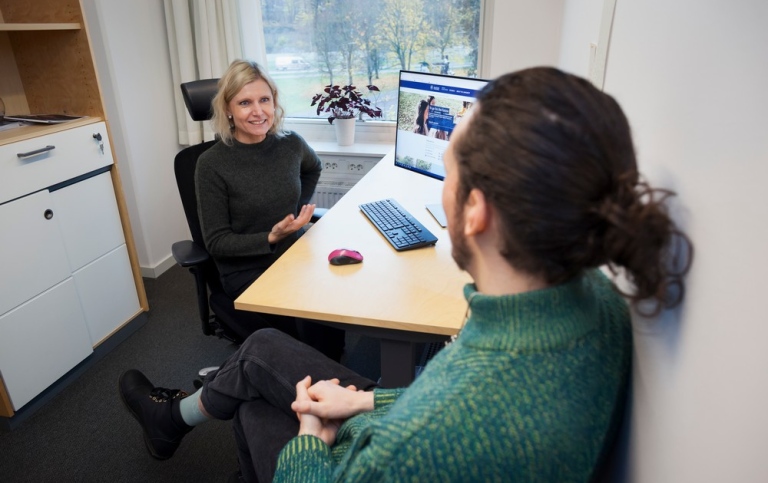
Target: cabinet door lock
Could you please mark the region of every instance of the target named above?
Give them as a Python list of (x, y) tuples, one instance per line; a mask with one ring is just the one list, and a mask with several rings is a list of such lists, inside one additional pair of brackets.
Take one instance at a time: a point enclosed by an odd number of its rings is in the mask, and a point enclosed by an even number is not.
[(93, 136), (93, 138), (99, 142), (99, 147), (102, 154), (104, 154), (104, 144), (102, 140), (102, 135), (99, 133), (94, 133)]
[(53, 211), (50, 209), (46, 209), (44, 212), (44, 216), (46, 220), (51, 220), (53, 217)]

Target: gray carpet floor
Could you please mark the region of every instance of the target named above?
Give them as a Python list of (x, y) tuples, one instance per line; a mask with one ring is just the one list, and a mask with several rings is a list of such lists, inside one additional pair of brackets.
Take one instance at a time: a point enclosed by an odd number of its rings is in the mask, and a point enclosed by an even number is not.
[[(198, 368), (219, 364), (236, 349), (227, 341), (203, 335), (199, 327), (192, 275), (177, 265), (156, 279), (144, 279), (150, 307), (146, 324), (91, 367), (77, 379), (12, 431), (0, 433), (0, 482), (186, 482), (190, 481), (211, 482), (226, 481), (237, 469), (236, 450), (230, 422), (213, 421), (200, 426), (187, 436), (173, 458), (162, 462), (150, 457), (144, 446), (139, 426), (123, 407), (117, 393), (117, 380), (120, 374), (131, 367), (141, 370), (157, 385), (193, 391), (193, 381)], [(377, 341), (348, 332), (343, 364), (374, 380), (379, 376), (379, 346)]]

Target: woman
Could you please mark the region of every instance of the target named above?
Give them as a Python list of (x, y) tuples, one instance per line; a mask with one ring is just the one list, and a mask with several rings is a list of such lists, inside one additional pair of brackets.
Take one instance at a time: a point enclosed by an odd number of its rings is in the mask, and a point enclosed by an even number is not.
[[(169, 458), (192, 427), (210, 418), (234, 419), (241, 470), (244, 481), (421, 481), (595, 481), (621, 425), (633, 354), (630, 315), (626, 298), (638, 308), (655, 313), (682, 302), (682, 279), (689, 265), (678, 268), (669, 255), (673, 245), (692, 250), (687, 237), (676, 229), (664, 206), (669, 192), (652, 189), (639, 178), (628, 122), (616, 101), (587, 81), (552, 68), (535, 68), (508, 74), (491, 82), (478, 94), (478, 102), (457, 127), (444, 154), (446, 173), (442, 201), (447, 216), (453, 258), (474, 280), (463, 289), (468, 306), (466, 319), (455, 341), (436, 355), (409, 388), (384, 389), (278, 332), (266, 329), (253, 334), (193, 396), (154, 387), (138, 370), (124, 373), (120, 385), (124, 400), (143, 427), (151, 454)], [(602, 266), (623, 270), (633, 290), (623, 295), (600, 270)]]
[(196, 171), (196, 185), (199, 213), (205, 243), (219, 270), (225, 291), (235, 299), (259, 276), (298, 238), (301, 229), (309, 222), (314, 211), (314, 205), (309, 204), (321, 172), (321, 162), (315, 153), (298, 134), (282, 131), (283, 111), (280, 106), (276, 86), (257, 64), (239, 60), (232, 63), (219, 82), (219, 90), (212, 102), (213, 110), (212, 125), (220, 141), (200, 156)]
[(419, 102), (415, 124), (413, 131), (415, 133), (427, 136), (429, 132), (429, 130), (427, 123), (429, 113), (428, 109), (430, 105), (428, 101), (423, 99)]
[[(219, 270), (224, 291), (235, 299), (297, 240), (314, 212), (315, 204), (309, 204), (321, 172), (321, 161), (311, 147), (296, 133), (282, 130), (284, 113), (279, 101), (278, 90), (271, 78), (255, 63), (236, 59), (219, 80), (219, 89), (212, 102), (213, 114), (211, 123), (220, 141), (200, 156), (196, 170), (196, 187), (199, 215), (204, 241)], [(308, 339), (322, 339), (330, 345), (322, 350), (338, 360), (343, 344), (343, 331), (325, 328), (316, 334), (316, 325), (303, 324)], [(291, 320), (265, 316), (275, 326), (290, 333), (296, 333)]]

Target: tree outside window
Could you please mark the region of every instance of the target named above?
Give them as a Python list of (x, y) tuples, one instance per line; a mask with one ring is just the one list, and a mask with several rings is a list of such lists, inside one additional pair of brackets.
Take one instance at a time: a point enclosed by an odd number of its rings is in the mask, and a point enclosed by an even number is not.
[(353, 84), (366, 91), (363, 87), (372, 83), (381, 90), (373, 100), (384, 112), (383, 120), (396, 120), (397, 77), (400, 69), (475, 77), (478, 71), (481, 7), (482, 0), (261, 0), (268, 69), (281, 91), (281, 99), (289, 117), (317, 118), (315, 110), (310, 104), (313, 95), (329, 84), (342, 85)]

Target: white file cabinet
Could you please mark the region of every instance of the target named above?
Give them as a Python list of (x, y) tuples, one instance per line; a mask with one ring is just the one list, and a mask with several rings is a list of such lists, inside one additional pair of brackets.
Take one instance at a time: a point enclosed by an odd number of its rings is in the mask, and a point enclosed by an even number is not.
[(0, 146), (0, 297), (0, 372), (14, 411), (19, 409), (91, 354), (93, 348), (138, 313), (140, 308), (109, 169), (113, 163), (105, 123), (99, 122), (15, 143)]

